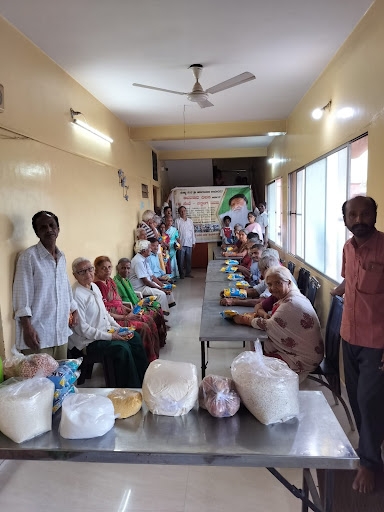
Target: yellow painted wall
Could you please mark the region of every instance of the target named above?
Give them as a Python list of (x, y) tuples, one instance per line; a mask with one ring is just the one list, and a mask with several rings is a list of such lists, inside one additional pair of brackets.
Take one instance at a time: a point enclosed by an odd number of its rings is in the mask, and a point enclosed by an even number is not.
[[(0, 331), (3, 335), (4, 345), (0, 342), (0, 355), (8, 352), (14, 340), (14, 325), (11, 298), (11, 289), (17, 253), (38, 241), (32, 229), (31, 218), (38, 210), (47, 209), (58, 215), (61, 229), (57, 245), (66, 253), (69, 274), (71, 260), (81, 255), (92, 259), (101, 254), (108, 254), (114, 262), (121, 256), (132, 256), (133, 232), (142, 211), (153, 206), (152, 199), (153, 185), (161, 187), (161, 182), (152, 181), (152, 160), (150, 147), (146, 143), (130, 141), (128, 127), (2, 18), (0, 18), (0, 81), (5, 87), (5, 110), (0, 116), (0, 264), (3, 276), (0, 288)], [(90, 124), (115, 139), (113, 145), (104, 142), (70, 123), (69, 107), (83, 112)], [(127, 178), (129, 201), (123, 200), (123, 190), (119, 185), (117, 171), (122, 168)], [(148, 184), (150, 199), (141, 199), (141, 183)]]
[[(383, 28), (384, 10), (384, 2), (378, 1), (372, 7), (358, 25), (323, 73), (294, 110), (288, 120), (287, 127), (287, 135), (276, 138), (268, 150), (268, 155), (286, 159), (286, 163), (270, 168), (267, 174), (267, 182), (278, 176), (283, 176), (283, 209), (284, 213), (283, 226), (284, 245), (282, 254), (286, 261), (294, 259), (283, 250), (287, 245), (288, 173), (295, 170), (367, 131), (369, 148), (367, 193), (375, 199), (379, 206), (377, 228), (384, 230), (384, 91), (383, 87), (384, 79), (384, 32)], [(319, 276), (322, 287), (318, 294), (317, 308), (324, 326), (330, 302), (329, 289), (335, 285), (323, 277)], [(325, 106), (332, 98), (332, 108), (330, 112), (326, 111), (322, 119), (317, 122), (310, 117), (313, 108)], [(354, 108), (355, 114), (353, 118), (346, 120), (337, 119), (336, 114), (337, 110), (346, 106)], [(303, 264), (296, 261), (299, 267)], [(316, 276), (316, 271), (310, 271)]]

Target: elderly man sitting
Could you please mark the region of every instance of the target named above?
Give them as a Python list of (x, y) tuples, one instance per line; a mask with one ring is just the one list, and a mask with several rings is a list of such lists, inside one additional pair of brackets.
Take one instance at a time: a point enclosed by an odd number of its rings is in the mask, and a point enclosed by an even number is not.
[(86, 354), (111, 358), (113, 362), (117, 387), (124, 387), (141, 388), (145, 372), (148, 366), (148, 360), (140, 337), (136, 332), (130, 340), (118, 334), (120, 326), (109, 314), (105, 308), (100, 290), (96, 285), (92, 284), (94, 279), (94, 267), (88, 259), (80, 257), (74, 260), (72, 264), (73, 274), (77, 281), (72, 288), (74, 297), (77, 303), (79, 320), (77, 325), (72, 327), (73, 333), (69, 339), (69, 349), (75, 347)]
[(148, 262), (153, 275), (159, 280), (163, 282), (172, 282), (171, 276), (162, 269), (160, 265), (159, 258), (162, 257), (162, 254), (159, 255), (159, 241), (155, 238), (149, 238), (151, 252), (148, 258)]
[(156, 295), (165, 315), (169, 315), (169, 308), (176, 305), (172, 291), (163, 289), (164, 284), (154, 276), (147, 261), (151, 251), (151, 243), (147, 240), (138, 240), (135, 245), (135, 250), (136, 254), (131, 261), (131, 269), (129, 279), (135, 291), (139, 291), (144, 295)]

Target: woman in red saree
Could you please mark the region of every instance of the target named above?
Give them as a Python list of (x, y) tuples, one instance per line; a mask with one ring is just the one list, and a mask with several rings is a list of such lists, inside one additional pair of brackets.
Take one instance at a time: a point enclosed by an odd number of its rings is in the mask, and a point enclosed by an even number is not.
[(121, 327), (134, 327), (141, 336), (143, 343), (149, 362), (153, 361), (159, 357), (160, 342), (156, 325), (153, 319), (148, 315), (136, 315), (132, 313), (130, 307), (123, 304), (122, 300), (118, 293), (116, 284), (111, 277), (112, 268), (112, 264), (108, 256), (99, 256), (94, 260), (95, 272), (95, 283), (100, 289), (106, 309)]

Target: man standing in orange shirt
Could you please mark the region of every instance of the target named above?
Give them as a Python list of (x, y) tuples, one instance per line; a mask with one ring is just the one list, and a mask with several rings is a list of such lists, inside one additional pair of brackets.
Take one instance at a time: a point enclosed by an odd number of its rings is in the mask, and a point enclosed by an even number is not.
[(343, 355), (347, 392), (360, 437), (358, 452), (360, 459), (360, 467), (353, 483), (353, 489), (363, 493), (370, 493), (375, 487), (375, 474), (383, 471), (383, 462), (381, 458), (381, 445), (384, 439), (384, 373), (383, 368), (384, 356), (384, 233), (376, 230), (377, 203), (370, 197), (357, 196), (343, 204), (342, 210), (345, 225), (354, 235), (344, 244), (343, 255), (342, 275), (345, 281), (332, 291), (333, 295), (341, 295), (345, 292), (341, 332), (343, 340)]

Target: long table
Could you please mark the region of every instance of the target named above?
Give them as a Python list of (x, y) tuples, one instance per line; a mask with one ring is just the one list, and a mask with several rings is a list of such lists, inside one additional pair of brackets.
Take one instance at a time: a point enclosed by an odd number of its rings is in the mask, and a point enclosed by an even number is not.
[[(195, 407), (192, 411), (181, 417), (156, 416), (151, 414), (144, 404), (142, 410), (133, 417), (116, 421), (113, 429), (100, 438), (80, 440), (63, 439), (58, 432), (60, 412), (54, 415), (52, 431), (18, 445), (0, 433), (0, 459), (91, 462), (149, 464), (198, 465), (241, 467), (265, 467), (297, 497), (303, 501), (302, 512), (310, 508), (316, 512), (330, 512), (334, 469), (356, 469), (359, 460), (323, 395), (320, 391), (301, 391), (299, 395), (300, 413), (298, 417), (284, 423), (267, 426), (261, 425), (244, 407), (233, 417), (220, 419), (212, 417), (207, 411)], [(303, 489), (298, 489), (292, 485), (277, 471), (275, 468), (301, 468), (303, 473)], [(311, 474), (311, 469), (325, 469), (326, 480), (324, 503), (320, 502)], [(109, 389), (83, 389), (79, 392), (107, 394)]]
[[(230, 257), (222, 255), (222, 251), (223, 251), (221, 247), (214, 247), (213, 252), (213, 259), (216, 260), (222, 260), (231, 259)], [(241, 257), (235, 257), (232, 259), (236, 259), (240, 260), (243, 258)]]

